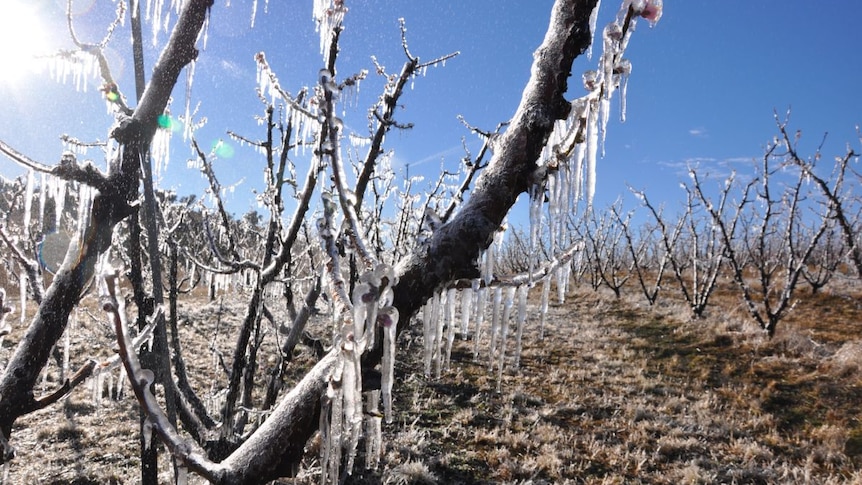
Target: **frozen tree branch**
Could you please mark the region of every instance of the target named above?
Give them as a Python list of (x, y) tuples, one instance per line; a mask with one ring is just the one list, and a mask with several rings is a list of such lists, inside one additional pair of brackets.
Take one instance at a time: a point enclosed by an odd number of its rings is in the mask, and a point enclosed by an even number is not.
[(36, 315), (15, 350), (0, 381), (0, 434), (8, 438), (14, 421), (34, 405), (33, 391), (36, 381), (50, 354), (51, 350), (65, 330), (69, 315), (77, 303), (84, 287), (93, 276), (96, 260), (110, 246), (113, 227), (132, 212), (129, 202), (137, 197), (139, 168), (151, 139), (157, 128), (157, 117), (164, 111), (181, 69), (196, 56), (198, 50), (194, 46), (212, 0), (191, 0), (185, 4), (174, 31), (153, 72), (153, 78), (132, 117), (121, 121), (113, 134), (121, 146), (121, 156), (116, 160), (111, 160), (112, 168), (106, 181), (97, 183), (98, 192), (89, 213), (81, 214), (78, 234), (71, 244), (65, 260), (47, 291)]

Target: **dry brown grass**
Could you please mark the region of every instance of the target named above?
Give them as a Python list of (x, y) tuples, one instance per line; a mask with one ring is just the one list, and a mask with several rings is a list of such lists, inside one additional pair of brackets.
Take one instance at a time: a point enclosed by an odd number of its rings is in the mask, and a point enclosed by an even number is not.
[[(474, 362), (471, 341), (456, 340), (452, 369), (436, 381), (422, 376), (422, 336), (414, 332), (402, 336), (397, 366), (396, 423), (384, 427), (385, 453), (377, 471), (357, 471), (348, 483), (428, 484), (559, 483), (862, 483), (862, 429), (858, 406), (862, 399), (862, 354), (860, 289), (850, 285), (812, 296), (805, 295), (771, 341), (747, 321), (730, 284), (718, 290), (704, 319), (689, 321), (687, 307), (667, 295), (654, 307), (646, 306), (632, 294), (621, 299), (584, 289), (573, 292), (564, 306), (553, 306), (544, 341), (538, 341), (538, 315), (532, 314), (525, 335), (520, 369), (508, 368), (499, 393), (485, 356)], [(9, 466), (5, 483), (137, 483), (137, 409), (131, 398), (94, 405), (89, 390), (83, 386), (62, 403), (19, 420), (12, 436), (19, 457)], [(216, 344), (227, 353), (233, 338), (229, 331), (241, 316), (243, 305), (198, 304), (184, 308), (180, 327), (185, 334), (190, 371), (199, 390), (224, 383), (214, 372), (208, 345), (218, 322), (223, 326)], [(110, 356), (110, 334), (97, 322), (83, 317), (73, 345), (82, 356)], [(282, 483), (316, 483), (317, 456), (310, 453), (298, 478)], [(7, 360), (14, 334), (0, 348), (0, 358)], [(302, 351), (296, 360), (308, 364), (311, 355)], [(51, 389), (57, 376), (51, 370), (46, 386)]]

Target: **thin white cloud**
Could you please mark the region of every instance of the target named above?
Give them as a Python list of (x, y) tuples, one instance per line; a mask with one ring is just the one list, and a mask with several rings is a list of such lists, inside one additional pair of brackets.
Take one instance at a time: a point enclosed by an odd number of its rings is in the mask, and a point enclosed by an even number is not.
[(240, 78), (244, 73), (244, 69), (240, 67), (237, 63), (224, 59), (220, 60), (220, 66), (222, 70), (230, 76), (234, 78)]
[(698, 127), (690, 129), (688, 131), (691, 136), (698, 137), (706, 137), (707, 135), (707, 131), (705, 128), (701, 127)]
[(436, 162), (441, 163), (446, 158), (458, 152), (463, 153), (463, 146), (460, 144), (449, 147), (443, 150), (427, 156), (419, 160), (409, 162), (409, 166), (414, 167), (425, 164), (429, 162)]

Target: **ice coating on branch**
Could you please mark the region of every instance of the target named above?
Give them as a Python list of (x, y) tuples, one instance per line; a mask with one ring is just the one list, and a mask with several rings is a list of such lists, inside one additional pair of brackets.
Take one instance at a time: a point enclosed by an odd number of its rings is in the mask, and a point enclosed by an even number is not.
[(660, 19), (663, 13), (663, 0), (631, 0), (631, 4), (636, 14), (642, 17), (648, 21), (651, 27), (654, 27), (655, 25)]

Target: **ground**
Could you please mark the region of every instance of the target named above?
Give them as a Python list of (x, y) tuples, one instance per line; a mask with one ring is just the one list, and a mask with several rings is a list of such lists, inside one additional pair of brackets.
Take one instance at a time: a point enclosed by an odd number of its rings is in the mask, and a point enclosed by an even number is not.
[[(857, 282), (815, 295), (803, 294), (797, 307), (771, 340), (745, 317), (731, 287), (721, 289), (703, 319), (689, 320), (686, 306), (669, 295), (650, 308), (632, 287), (621, 299), (585, 287), (571, 291), (564, 305), (551, 305), (543, 339), (539, 339), (537, 311), (531, 306), (519, 368), (512, 361), (514, 335), (509, 335), (509, 361), (499, 384), (486, 356), (488, 342), (479, 340), (479, 358), (474, 358), (475, 341), (457, 335), (449, 368), (438, 378), (423, 376), (421, 323), (401, 339), (398, 354), (394, 423), (384, 426), (384, 454), (377, 470), (356, 470), (346, 483), (533, 483), (862, 483), (862, 428), (858, 404), (862, 398), (862, 306)], [(100, 404), (85, 384), (62, 403), (19, 420), (12, 436), (18, 455), (5, 471), (4, 483), (137, 483), (137, 407), (129, 396), (117, 400), (105, 394)], [(243, 306), (216, 302), (184, 308), (181, 329), (189, 335), (212, 335), (213, 325), (221, 326), (227, 350), (227, 330), (238, 321)], [(318, 464), (314, 440), (299, 476), (280, 483), (317, 483)], [(207, 339), (187, 354), (199, 356), (190, 372), (204, 373), (214, 367)], [(94, 333), (108, 333), (98, 324), (79, 323), (91, 333), (73, 338), (72, 346), (93, 346)], [(1, 347), (4, 361), (12, 347), (8, 340)], [(109, 355), (109, 349), (89, 349), (92, 354)]]

